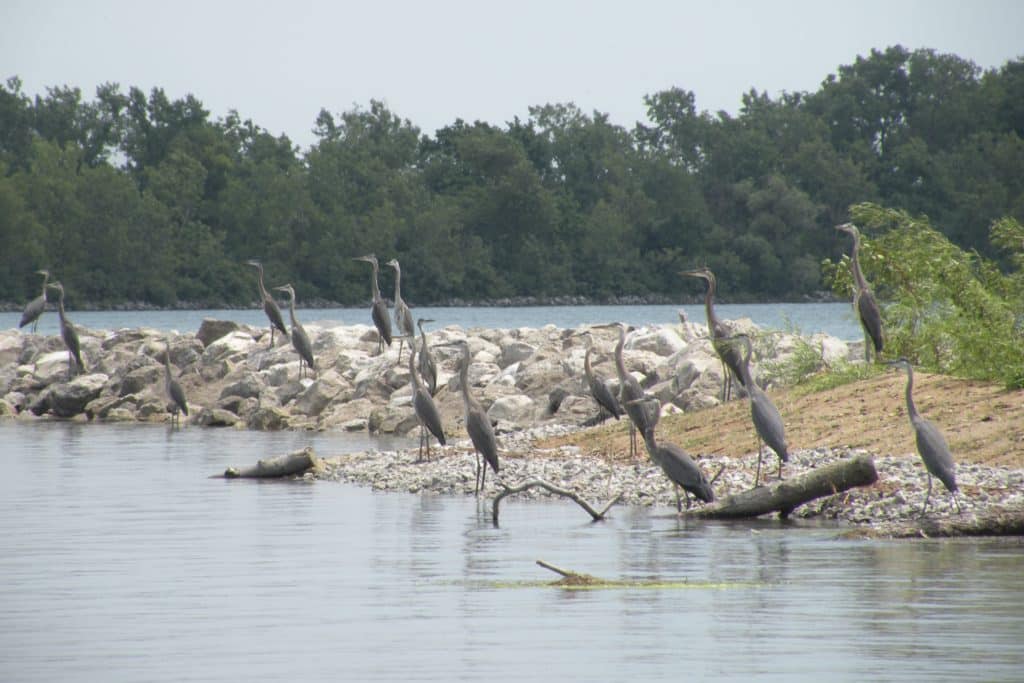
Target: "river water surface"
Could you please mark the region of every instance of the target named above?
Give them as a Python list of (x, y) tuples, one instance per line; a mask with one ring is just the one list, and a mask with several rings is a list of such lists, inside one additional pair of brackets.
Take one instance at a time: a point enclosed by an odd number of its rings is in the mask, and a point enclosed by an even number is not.
[[(622, 322), (632, 325), (678, 324), (680, 310), (692, 321), (705, 323), (705, 314), (703, 305), (622, 305), (615, 306), (452, 307), (414, 308), (414, 316), (436, 320), (434, 327), (457, 325), (467, 329), (475, 327), (494, 328), (541, 327), (550, 323), (562, 328), (574, 328), (580, 325)], [(845, 340), (859, 340), (862, 334), (848, 303), (773, 303), (769, 304), (719, 304), (716, 313), (723, 319), (749, 318), (762, 327), (784, 330), (792, 329), (807, 333), (824, 332)], [(206, 316), (260, 326), (269, 324), (261, 308), (224, 310), (120, 311), (69, 311), (68, 315), (77, 324), (96, 330), (108, 330), (146, 326), (167, 331), (196, 332)], [(347, 325), (372, 323), (368, 308), (298, 309), (297, 316), (304, 324)], [(47, 311), (38, 327), (39, 334), (58, 335), (57, 314)], [(21, 313), (0, 313), (0, 330), (16, 328)]]
[[(1024, 664), (1024, 550), (1020, 543), (979, 540), (948, 542), (838, 541), (832, 528), (783, 526), (769, 521), (741, 524), (683, 523), (665, 510), (617, 507), (608, 522), (595, 524), (573, 503), (505, 501), (500, 529), (491, 525), (488, 510), (473, 499), (377, 492), (338, 483), (226, 481), (208, 475), (311, 444), (322, 454), (396, 444), (330, 434), (268, 433), (143, 425), (100, 425), (0, 420), (0, 681), (651, 680), (1021, 680)], [(611, 579), (673, 583), (669, 586), (574, 591), (542, 585), (555, 576), (533, 564), (536, 559)]]

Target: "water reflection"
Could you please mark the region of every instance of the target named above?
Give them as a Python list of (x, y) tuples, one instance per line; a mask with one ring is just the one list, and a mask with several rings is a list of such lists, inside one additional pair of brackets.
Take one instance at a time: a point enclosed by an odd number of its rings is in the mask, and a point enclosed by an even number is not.
[[(900, 543), (834, 541), (832, 531), (768, 521), (745, 525), (682, 521), (665, 509), (617, 508), (608, 521), (594, 524), (572, 502), (506, 500), (500, 529), (491, 525), (489, 504), (472, 498), (377, 492), (329, 483), (229, 481), (207, 477), (234, 465), (312, 444), (320, 452), (337, 452), (346, 446), (340, 435), (274, 434), (184, 429), (170, 436), (163, 427), (115, 427), (59, 423), (27, 425), (0, 421), (0, 625), (0, 677), (4, 680), (524, 680), (600, 680), (700, 678), (814, 680), (1017, 679), (1024, 666), (1020, 644), (1024, 631), (1024, 548), (1020, 543), (968, 542)], [(536, 559), (610, 579), (690, 581), (684, 588), (571, 591), (539, 585), (557, 577), (533, 564)]]

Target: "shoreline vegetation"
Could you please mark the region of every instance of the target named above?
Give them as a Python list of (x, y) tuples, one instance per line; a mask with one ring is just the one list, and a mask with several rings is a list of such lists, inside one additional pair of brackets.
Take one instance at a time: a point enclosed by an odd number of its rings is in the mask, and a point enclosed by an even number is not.
[[(621, 491), (623, 504), (654, 506), (674, 513), (672, 484), (645, 454), (630, 459), (626, 420), (593, 424), (597, 410), (586, 389), (582, 370), (584, 351), (593, 344), (595, 371), (614, 385), (612, 354), (617, 331), (598, 327), (466, 330), (453, 326), (428, 332), (440, 370), (436, 399), (450, 440), (448, 447), (434, 447), (435, 460), (416, 463), (416, 449), (320, 455), (326, 467), (316, 477), (354, 482), (381, 490), (473, 495), (475, 457), (465, 434), (451, 342), (464, 338), (473, 350), (469, 379), (497, 428), (501, 458), (500, 481), (509, 485), (538, 477), (573, 490), (597, 504)], [(172, 371), (186, 391), (192, 409), (185, 428), (222, 427), (414, 434), (418, 424), (411, 407), (408, 369), (397, 363), (397, 346), (376, 356), (377, 334), (370, 325), (307, 327), (318, 361), (316, 377), (299, 379), (297, 357), (286, 340), (269, 347), (269, 330), (208, 318), (198, 331), (168, 339)], [(788, 478), (855, 455), (871, 455), (880, 474), (878, 483), (819, 500), (794, 510), (793, 518), (836, 521), (856, 527), (896, 529), (916, 526), (927, 479), (902, 407), (903, 376), (882, 372), (817, 393), (782, 383), (793, 364), (806, 365), (808, 348), (818, 356), (818, 374), (861, 357), (861, 347), (822, 334), (810, 337), (759, 328), (746, 319), (730, 323), (755, 339), (755, 375), (778, 403), (793, 449), (783, 475)], [(0, 414), (22, 420), (45, 419), (163, 422), (169, 418), (162, 384), (165, 334), (140, 328), (114, 331), (83, 331), (82, 346), (88, 373), (67, 380), (67, 357), (59, 338), (0, 331)], [(648, 393), (660, 399), (664, 415), (657, 428), (659, 442), (675, 443), (691, 454), (709, 478), (721, 468), (715, 495), (726, 495), (751, 488), (757, 457), (746, 397), (720, 403), (721, 369), (702, 323), (678, 323), (639, 327), (628, 334), (623, 359)], [(983, 383), (921, 373), (915, 392), (921, 410), (945, 430), (956, 458), (963, 513), (957, 516), (946, 490), (934, 486), (927, 521), (971, 534), (970, 520), (1024, 508), (1024, 411), (1021, 393)], [(776, 456), (766, 453), (767, 470), (774, 477)], [(493, 498), (499, 487), (490, 477), (485, 495)]]

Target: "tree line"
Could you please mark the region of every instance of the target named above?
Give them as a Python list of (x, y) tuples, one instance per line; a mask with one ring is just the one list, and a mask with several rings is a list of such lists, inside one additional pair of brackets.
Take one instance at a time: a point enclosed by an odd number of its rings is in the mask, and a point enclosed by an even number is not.
[(459, 119), (429, 136), (378, 100), (337, 114), (322, 109), (315, 120), (315, 142), (305, 151), (234, 112), (215, 120), (193, 94), (173, 101), (162, 91), (103, 84), (89, 101), (76, 86), (57, 86), (30, 98), (16, 76), (0, 87), (0, 300), (19, 302), (37, 294), (40, 268), (50, 268), (66, 284), (71, 304), (244, 305), (255, 300), (254, 274), (244, 260), (260, 258), (272, 283), (292, 282), (300, 300), (354, 304), (368, 299), (369, 269), (351, 258), (370, 252), (402, 262), (404, 297), (414, 304), (520, 297), (584, 296), (598, 301), (625, 295), (681, 297), (699, 294), (700, 286), (679, 277), (677, 271), (705, 264), (717, 273), (721, 296), (734, 300), (797, 300), (823, 291), (822, 260), (838, 258), (849, 245), (832, 228), (849, 218), (851, 205), (866, 202), (927, 216), (932, 226), (955, 245), (998, 260), (1008, 258), (989, 245), (989, 228), (1000, 217), (1024, 218), (1024, 60), (986, 71), (959, 56), (896, 46), (861, 56), (826, 77), (816, 92), (745, 93), (739, 113), (697, 111), (694, 93), (675, 87), (645, 97), (648, 120), (628, 129), (569, 103), (538, 105), (502, 127)]

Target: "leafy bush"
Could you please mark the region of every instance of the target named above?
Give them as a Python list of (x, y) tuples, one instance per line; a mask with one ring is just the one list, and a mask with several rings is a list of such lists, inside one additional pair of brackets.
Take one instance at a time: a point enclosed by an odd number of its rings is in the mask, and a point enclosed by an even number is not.
[[(1008, 217), (994, 223), (990, 232), (993, 244), (1011, 252), (1011, 264), (1018, 269), (1007, 274), (979, 254), (962, 250), (931, 226), (925, 217), (911, 217), (907, 212), (865, 203), (851, 207), (852, 220), (866, 237), (861, 241), (860, 264), (882, 307), (886, 338), (885, 355), (894, 358), (903, 356), (926, 369), (962, 377), (1004, 382), (1008, 387), (1024, 387), (1024, 341), (1021, 322), (1024, 311), (1024, 278), (1020, 269), (1024, 261), (1024, 228)], [(852, 286), (847, 255), (839, 263), (823, 263), (824, 278), (838, 294), (848, 295)]]

